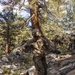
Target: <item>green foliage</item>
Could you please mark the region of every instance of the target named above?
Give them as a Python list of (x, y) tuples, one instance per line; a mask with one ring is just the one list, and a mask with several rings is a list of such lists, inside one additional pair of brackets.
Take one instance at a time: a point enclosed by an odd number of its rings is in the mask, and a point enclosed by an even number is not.
[(25, 57), (20, 56), (20, 60), (24, 62), (24, 63), (28, 63), (32, 61), (32, 58), (30, 54), (29, 56)]
[(62, 53), (60, 54), (66, 54), (68, 47), (69, 46), (65, 44), (62, 46), (58, 47), (60, 52)]
[(11, 75), (20, 75), (20, 71), (19, 70), (17, 71), (13, 71), (15, 72)]
[[(26, 23), (24, 21), (25, 21), (25, 18), (22, 18), (22, 16), (19, 16), (19, 15), (15, 16), (15, 14), (13, 16), (14, 17), (14, 20), (11, 17), (13, 17), (9, 14), (10, 11), (7, 13), (4, 12), (4, 13), (6, 16), (4, 17), (9, 18), (8, 21), (9, 22), (9, 45), (10, 47), (9, 48), (10, 48), (10, 50), (13, 50), (13, 48), (24, 40), (26, 40), (28, 37), (31, 37), (29, 32), (30, 32), (28, 28), (24, 28), (24, 24)], [(6, 37), (7, 31), (6, 29), (7, 28), (7, 23), (3, 20), (4, 24), (2, 22), (0, 22), (1, 25), (1, 34), (2, 36), (0, 37), (0, 44), (1, 46), (0, 46), (0, 49), (5, 50), (5, 48), (3, 47), (2, 46), (4, 46), (6, 42), (7, 37)], [(8, 14), (8, 15), (5, 14)], [(9, 16), (8, 15), (9, 15)], [(10, 19), (11, 18), (11, 19)]]
[[(75, 21), (75, 0), (68, 0), (70, 1), (66, 0), (68, 1), (62, 0), (48, 0), (48, 1), (44, 3), (47, 4), (43, 6), (42, 4), (42, 8), (38, 11), (38, 14), (39, 22), (42, 28), (43, 32), (47, 38), (52, 39), (55, 35), (59, 35), (62, 36), (64, 34), (63, 31), (69, 31), (67, 30), (74, 31), (75, 33), (75, 25), (74, 27)], [(21, 15), (20, 15), (19, 11), (20, 12), (22, 12), (22, 7), (25, 8), (34, 8), (38, 7), (37, 2), (37, 0), (32, 0), (32, 2), (28, 5), (24, 5), (24, 2), (21, 0), (13, 0), (11, 3), (10, 0), (6, 1), (3, 1), (1, 4), (5, 6), (4, 10), (0, 13), (0, 50), (2, 50), (0, 51), (5, 50), (6, 38), (7, 31), (6, 29), (8, 24), (7, 23), (5, 19), (3, 18), (5, 17), (7, 20), (9, 24), (9, 40), (10, 50), (11, 50), (23, 40), (25, 40), (31, 37), (32, 37), (31, 34), (30, 27), (26, 27), (24, 28), (26, 20), (26, 18)], [(18, 5), (17, 9), (18, 8), (19, 9), (18, 12), (19, 14), (17, 14), (17, 12), (12, 12), (14, 11), (14, 7), (16, 7)], [(60, 48), (61, 51), (66, 50), (65, 49), (68, 47), (64, 46), (63, 48), (64, 49)], [(1, 14), (4, 16), (4, 17), (1, 16)], [(34, 7), (32, 7), (33, 5), (34, 3)], [(2, 52), (0, 52), (0, 56), (1, 54)], [(28, 10), (27, 11), (29, 14)], [(17, 11), (16, 9), (15, 11)], [(29, 58), (28, 59), (29, 61)]]
[(5, 51), (0, 50), (0, 58), (4, 53), (3, 52)]
[(51, 23), (49, 23), (45, 25), (43, 23), (42, 28), (42, 29), (46, 37), (51, 39), (56, 35), (60, 35), (60, 37), (63, 33), (62, 32), (62, 28), (57, 25), (53, 23), (54, 24)]
[(9, 74), (10, 72), (11, 71), (7, 68), (3, 68), (3, 70), (5, 74)]

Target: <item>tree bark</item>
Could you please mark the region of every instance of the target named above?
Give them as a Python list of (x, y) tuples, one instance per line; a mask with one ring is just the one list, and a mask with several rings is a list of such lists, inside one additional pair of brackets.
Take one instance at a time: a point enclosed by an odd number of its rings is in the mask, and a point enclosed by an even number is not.
[(6, 45), (5, 50), (5, 54), (8, 55), (9, 51), (9, 23), (7, 22), (6, 34)]
[[(30, 8), (30, 14), (32, 18), (31, 17), (32, 26), (32, 30), (36, 28), (39, 29), (42, 35), (43, 36), (44, 36), (42, 31), (41, 28), (40, 23), (39, 25), (38, 14), (38, 7), (35, 7), (33, 3), (32, 6), (34, 8)], [(29, 4), (31, 4), (33, 0), (28, 0), (29, 2)]]
[(46, 38), (43, 33), (41, 29), (41, 27), (39, 23), (38, 15), (38, 11), (39, 7), (37, 5), (36, 8), (34, 3), (32, 4), (31, 4), (33, 0), (28, 0), (30, 5), (32, 5), (32, 7), (30, 7), (30, 14), (32, 18), (31, 17), (32, 26), (32, 30), (36, 28), (40, 30), (40, 32), (42, 35), (42, 36), (51, 47), (54, 48), (54, 45), (50, 43), (52, 42)]
[(5, 54), (8, 55), (9, 49), (9, 25), (10, 25), (7, 18), (1, 14), (0, 15), (3, 19), (4, 19), (7, 26), (6, 27), (6, 41), (5, 50)]

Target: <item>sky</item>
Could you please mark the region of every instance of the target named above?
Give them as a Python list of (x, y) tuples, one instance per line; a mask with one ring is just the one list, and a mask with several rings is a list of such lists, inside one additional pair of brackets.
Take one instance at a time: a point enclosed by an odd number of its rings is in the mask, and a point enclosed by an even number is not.
[[(14, 7), (17, 9), (17, 14), (23, 15), (21, 16), (24, 17), (28, 18), (30, 15), (29, 13), (23, 10), (20, 12), (18, 8), (18, 5)], [(0, 12), (2, 12), (2, 11), (4, 7), (4, 5), (3, 7), (0, 3)], [(28, 2), (29, 1), (25, 0), (25, 5), (29, 4), (28, 3)], [(16, 12), (16, 10), (13, 11)], [(7, 0), (5, 0), (5, 1), (6, 1)], [(22, 0), (22, 1), (23, 1), (24, 0)]]
[(0, 13), (2, 11), (3, 7), (4, 6), (0, 5)]
[[(22, 10), (23, 11), (19, 11), (19, 10), (18, 7), (18, 6), (19, 5), (15, 6), (16, 9), (18, 9), (17, 11), (17, 14), (23, 15), (21, 16), (27, 18), (31, 15), (26, 11)], [(0, 5), (0, 12), (3, 10), (4, 6)], [(25, 0), (25, 5), (28, 5), (28, 0)], [(61, 12), (66, 13), (67, 13), (65, 9), (64, 11)], [(13, 11), (16, 12), (16, 10)], [(49, 0), (44, 0), (47, 1)], [(70, 0), (65, 0), (68, 1)], [(2, 1), (3, 1), (4, 0), (2, 0)], [(22, 1), (23, 3), (23, 0)], [(42, 1), (43, 0), (41, 0), (41, 1)]]
[[(21, 15), (23, 15), (21, 16), (27, 18), (31, 15), (25, 11), (21, 11), (20, 13), (17, 9), (17, 13)], [(0, 11), (1, 13), (4, 7), (0, 5)], [(16, 10), (13, 11), (16, 12)]]

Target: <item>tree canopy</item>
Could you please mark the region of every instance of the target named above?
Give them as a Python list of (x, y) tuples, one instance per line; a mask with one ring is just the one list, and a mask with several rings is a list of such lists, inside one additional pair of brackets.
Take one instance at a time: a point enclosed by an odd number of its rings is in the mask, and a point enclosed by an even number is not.
[(7, 53), (11, 51), (15, 46), (21, 42), (23, 41), (21, 40), (25, 40), (29, 37), (32, 37), (31, 34), (32, 29), (36, 28), (36, 27), (40, 29), (41, 33), (43, 33), (47, 38), (52, 39), (56, 34), (62, 36), (63, 34), (75, 32), (75, 25), (74, 27), (75, 21), (75, 1), (73, 0), (1, 0), (0, 3), (0, 4), (3, 8), (0, 12), (0, 42), (1, 40), (0, 45), (0, 50), (5, 50), (6, 52)]

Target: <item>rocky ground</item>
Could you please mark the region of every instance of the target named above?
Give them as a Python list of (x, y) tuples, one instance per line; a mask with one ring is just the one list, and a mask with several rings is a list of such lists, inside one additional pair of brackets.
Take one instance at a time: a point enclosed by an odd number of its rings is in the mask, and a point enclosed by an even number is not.
[[(48, 64), (48, 75), (65, 75), (74, 69), (75, 69), (75, 56), (69, 55), (70, 54), (64, 55), (58, 55), (58, 56), (54, 54), (50, 54), (52, 55), (46, 57), (48, 58), (46, 59), (51, 59), (49, 58), (48, 57), (52, 56), (50, 57), (52, 57), (51, 61), (47, 60), (49, 61)], [(54, 59), (53, 60), (53, 58), (54, 58)], [(71, 75), (72, 75), (72, 74), (71, 73)]]
[(24, 53), (20, 56), (21, 55), (17, 55), (17, 56), (11, 54), (7, 56), (6, 55), (2, 55), (0, 58), (0, 75), (24, 75), (27, 69), (31, 67), (33, 64), (32, 59), (32, 55)]
[[(0, 75), (35, 75), (33, 74), (35, 71), (35, 67), (33, 65), (32, 59), (32, 55), (31, 54), (23, 53), (20, 55), (14, 56), (16, 55), (11, 54), (7, 56), (3, 55), (0, 57)], [(74, 75), (75, 73), (74, 71), (75, 67), (75, 55), (68, 55), (70, 54), (64, 55), (59, 55), (53, 54), (49, 54), (46, 56), (48, 67), (48, 75)], [(71, 72), (69, 71), (74, 70)], [(27, 73), (29, 74), (26, 74)]]

